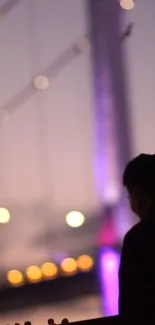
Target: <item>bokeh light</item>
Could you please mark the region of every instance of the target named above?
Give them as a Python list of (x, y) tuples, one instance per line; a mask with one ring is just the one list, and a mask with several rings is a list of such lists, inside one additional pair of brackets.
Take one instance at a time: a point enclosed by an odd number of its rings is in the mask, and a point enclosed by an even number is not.
[(120, 0), (120, 5), (123, 9), (128, 10), (132, 10), (133, 9), (135, 5), (134, 0)]
[(8, 282), (13, 286), (19, 286), (23, 284), (24, 282), (24, 277), (22, 273), (23, 272), (21, 272), (18, 270), (12, 270), (8, 272), (7, 277)]
[(39, 75), (35, 77), (34, 82), (34, 86), (36, 89), (42, 91), (40, 90), (44, 90), (48, 88), (49, 84), (49, 79), (44, 75)]
[(26, 271), (26, 275), (29, 281), (29, 282), (36, 283), (41, 281), (42, 279), (42, 272), (40, 268), (37, 266), (33, 265), (29, 267), (28, 267)]
[(92, 257), (88, 255), (83, 255), (79, 257), (77, 261), (79, 269), (84, 272), (88, 272), (89, 271), (93, 268), (94, 264), (94, 261)]
[(73, 211), (69, 212), (66, 216), (66, 221), (69, 226), (75, 228), (82, 226), (85, 220), (85, 218), (83, 214), (81, 212), (77, 211)]
[(3, 224), (4, 224), (9, 222), (11, 217), (9, 212), (6, 208), (2, 208), (1, 206), (0, 211), (0, 223)]
[(53, 263), (48, 262), (43, 264), (41, 270), (42, 268), (42, 273), (44, 278), (47, 279), (52, 279), (56, 277), (58, 273), (58, 269), (56, 265)]
[(76, 273), (77, 271), (78, 266), (77, 265), (77, 261), (75, 259), (71, 258), (67, 258), (63, 260), (61, 264), (61, 268), (63, 272), (64, 273), (70, 275), (72, 275)]

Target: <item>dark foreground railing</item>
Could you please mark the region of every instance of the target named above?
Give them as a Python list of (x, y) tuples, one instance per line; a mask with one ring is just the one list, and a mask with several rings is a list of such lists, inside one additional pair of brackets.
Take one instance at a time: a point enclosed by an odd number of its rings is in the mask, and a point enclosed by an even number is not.
[[(61, 323), (61, 325), (120, 325), (121, 323), (119, 316), (113, 316), (111, 317), (107, 317), (92, 319), (85, 320), (74, 322), (69, 323), (67, 319), (64, 319)], [(46, 324), (49, 325), (55, 325), (53, 319), (48, 319), (48, 321), (42, 325)], [(29, 321), (27, 321), (23, 324), (26, 325), (34, 325)], [(24, 325), (22, 324), (16, 323), (14, 324), (8, 324), (11, 325)]]

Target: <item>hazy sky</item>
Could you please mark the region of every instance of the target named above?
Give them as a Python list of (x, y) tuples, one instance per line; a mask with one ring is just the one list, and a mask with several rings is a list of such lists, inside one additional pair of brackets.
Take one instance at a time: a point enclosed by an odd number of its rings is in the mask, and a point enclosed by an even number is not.
[(137, 0), (135, 8), (131, 11), (126, 12), (126, 22), (132, 22), (135, 24), (131, 38), (128, 39), (126, 43), (126, 49), (128, 68), (130, 92), (130, 100), (131, 114), (132, 126), (133, 148), (133, 155), (142, 152), (149, 152), (147, 153), (155, 152), (155, 65), (154, 61), (155, 55), (155, 0)]

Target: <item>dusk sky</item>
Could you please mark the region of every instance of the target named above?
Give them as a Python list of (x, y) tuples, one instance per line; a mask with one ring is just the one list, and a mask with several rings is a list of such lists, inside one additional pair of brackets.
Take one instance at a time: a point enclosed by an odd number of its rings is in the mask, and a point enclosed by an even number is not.
[(155, 8), (155, 0), (137, 0), (134, 9), (125, 13), (125, 24), (132, 22), (134, 25), (133, 31), (131, 37), (127, 40), (125, 49), (127, 57), (126, 59), (128, 72), (129, 95), (130, 103), (132, 126), (133, 155), (142, 152), (155, 153), (155, 66), (154, 62), (155, 54), (154, 20)]

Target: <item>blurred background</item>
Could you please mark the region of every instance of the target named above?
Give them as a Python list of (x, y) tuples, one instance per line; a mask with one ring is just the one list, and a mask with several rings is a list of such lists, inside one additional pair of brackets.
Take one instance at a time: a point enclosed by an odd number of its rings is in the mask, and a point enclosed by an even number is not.
[(154, 105), (155, 99), (154, 84), (155, 75), (152, 63), (155, 55), (154, 28), (154, 18), (155, 4), (153, 0), (0, 0), (0, 40), (1, 48), (0, 71), (0, 182), (1, 186), (0, 195), (0, 324), (9, 324), (29, 320), (38, 325), (45, 323), (48, 318), (54, 318), (58, 324), (64, 317), (72, 321), (118, 314), (118, 273), (122, 240), (125, 233), (137, 220), (130, 212), (121, 181), (122, 172), (127, 161), (141, 152), (154, 153), (154, 126), (155, 114)]

